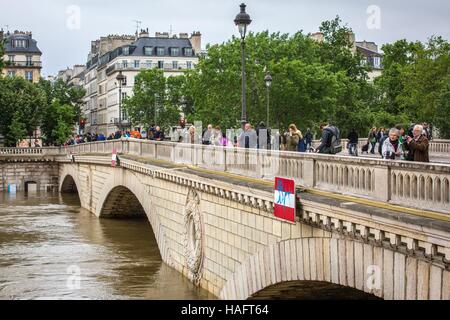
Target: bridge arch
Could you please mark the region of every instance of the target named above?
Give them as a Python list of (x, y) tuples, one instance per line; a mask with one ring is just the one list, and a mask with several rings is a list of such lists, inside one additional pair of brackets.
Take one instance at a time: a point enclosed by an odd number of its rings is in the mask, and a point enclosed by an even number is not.
[(87, 192), (87, 190), (83, 190), (78, 171), (77, 169), (70, 166), (64, 166), (60, 175), (58, 190), (61, 193), (77, 193), (80, 201), (81, 207), (88, 208), (86, 201), (86, 197), (83, 196), (83, 192)]
[(147, 217), (149, 221), (156, 239), (162, 260), (168, 265), (173, 267), (174, 262), (170, 252), (170, 247), (167, 240), (166, 231), (159, 219), (158, 214), (152, 204), (151, 187), (144, 184), (134, 172), (130, 171), (126, 171), (116, 168), (103, 183), (102, 189), (92, 211), (96, 216), (102, 218), (111, 217), (112, 213), (116, 217), (143, 217)]
[(123, 218), (142, 217), (146, 216), (144, 209), (141, 203), (136, 196), (131, 190), (126, 187), (122, 186), (118, 186), (111, 189), (104, 201), (100, 210), (99, 216), (102, 218)]
[(300, 288), (304, 288), (313, 285), (326, 285), (333, 290), (346, 289), (355, 289), (360, 291), (362, 299), (378, 298), (389, 299), (441, 299), (441, 281), (432, 282), (432, 279), (439, 279), (443, 277), (444, 268), (426, 261), (389, 249), (357, 241), (333, 238), (320, 238), (313, 237), (309, 238), (287, 240), (272, 244), (246, 259), (227, 280), (220, 293), (220, 299), (240, 300), (264, 297), (264, 290), (272, 290), (278, 286), (294, 284)]
[(62, 182), (60, 186), (60, 192), (63, 193), (73, 193), (78, 192), (78, 188), (76, 183), (75, 180), (72, 175), (68, 174), (62, 180)]

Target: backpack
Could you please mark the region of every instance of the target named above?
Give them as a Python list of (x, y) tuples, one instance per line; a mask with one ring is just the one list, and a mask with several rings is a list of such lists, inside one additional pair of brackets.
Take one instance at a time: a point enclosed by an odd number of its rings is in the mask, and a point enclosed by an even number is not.
[(306, 144), (305, 139), (299, 139), (299, 141), (297, 147), (297, 151), (300, 152), (306, 152)]
[(388, 135), (385, 135), (380, 139), (379, 144), (378, 151), (381, 156), (382, 154), (382, 148), (385, 141), (388, 137)]
[(333, 127), (336, 129), (334, 130), (329, 130), (331, 131), (333, 135), (331, 139), (330, 153), (333, 154), (337, 154), (341, 152), (342, 152), (341, 138), (339, 129), (337, 127)]

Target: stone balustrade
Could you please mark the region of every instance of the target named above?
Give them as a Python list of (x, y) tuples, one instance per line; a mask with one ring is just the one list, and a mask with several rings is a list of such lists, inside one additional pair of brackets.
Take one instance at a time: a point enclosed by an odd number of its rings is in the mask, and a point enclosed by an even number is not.
[[(433, 139), (429, 144), (429, 153), (439, 155), (444, 154), (448, 154), (450, 157), (450, 140), (442, 139)], [(360, 149), (365, 145), (367, 144), (368, 140), (367, 138), (361, 138), (358, 142), (358, 149)], [(348, 140), (343, 138), (342, 140), (343, 150), (349, 149), (348, 148)], [(318, 147), (320, 144), (320, 140), (313, 140), (313, 143), (312, 143), (314, 147)]]
[(31, 155), (57, 155), (61, 153), (61, 149), (59, 147), (55, 147), (33, 148), (19, 148), (3, 147), (1, 148), (0, 149), (0, 155), (15, 155), (13, 156), (22, 155), (28, 156)]
[(421, 209), (450, 213), (450, 165), (442, 164), (429, 164), (358, 157), (360, 158), (280, 151), (216, 147), (212, 146), (130, 139), (123, 139), (70, 146), (65, 149), (67, 153), (80, 154), (93, 153), (97, 154), (112, 153), (113, 148), (119, 153), (167, 161), (184, 165), (194, 166), (215, 171), (221, 171), (251, 177), (271, 180), (275, 177), (287, 177), (295, 180), (298, 185), (303, 187), (366, 198)]

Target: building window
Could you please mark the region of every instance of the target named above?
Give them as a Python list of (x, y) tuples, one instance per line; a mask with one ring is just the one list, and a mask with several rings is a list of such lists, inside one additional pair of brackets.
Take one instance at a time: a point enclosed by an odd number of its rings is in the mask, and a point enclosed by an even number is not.
[(173, 69), (178, 69), (178, 61), (173, 61), (172, 64)]
[(164, 61), (158, 61), (158, 67), (159, 69), (163, 69), (164, 67)]
[(29, 81), (33, 81), (33, 75), (32, 71), (26, 71), (25, 74), (25, 79)]
[(157, 50), (157, 55), (159, 56), (163, 56), (165, 53), (165, 49), (162, 47), (158, 47)]
[(123, 109), (121, 110), (122, 114), (122, 120), (128, 120), (128, 116), (125, 109)]
[(140, 65), (140, 61), (139, 60), (135, 60), (134, 63), (134, 68), (139, 69)]
[(18, 48), (26, 48), (27, 46), (27, 40), (23, 39), (15, 39), (13, 42), (13, 47)]
[(185, 56), (192, 56), (193, 54), (192, 48), (185, 48), (184, 51)]
[(187, 69), (192, 69), (192, 62), (191, 61), (187, 61), (186, 64)]
[(124, 78), (122, 82), (122, 86), (127, 86), (127, 78), (125, 75)]
[(10, 77), (14, 77), (16, 74), (16, 72), (11, 70), (8, 71), (8, 76)]
[(146, 63), (146, 68), (150, 69), (151, 67), (152, 69), (152, 61), (151, 60), (147, 60)]
[(127, 60), (123, 60), (122, 62), (123, 68), (124, 69), (128, 68), (128, 61)]
[(129, 47), (123, 47), (122, 50), (122, 54), (125, 55), (129, 55)]
[(153, 47), (144, 47), (144, 55), (149, 56), (151, 56), (153, 53)]
[(178, 56), (179, 54), (179, 48), (177, 48), (173, 47), (175, 48), (170, 48), (170, 52), (171, 56)]
[(16, 56), (12, 55), (9, 55), (8, 58), (10, 63), (14, 63), (14, 57)]
[(126, 92), (122, 92), (122, 101), (126, 99), (127, 97), (127, 93)]
[(26, 65), (28, 66), (32, 66), (32, 56), (26, 56)]

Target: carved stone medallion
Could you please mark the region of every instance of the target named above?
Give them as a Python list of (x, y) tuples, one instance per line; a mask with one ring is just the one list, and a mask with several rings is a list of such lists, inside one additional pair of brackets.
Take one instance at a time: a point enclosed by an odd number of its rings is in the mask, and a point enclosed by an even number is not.
[(185, 209), (184, 218), (185, 227), (184, 230), (184, 243), (185, 255), (188, 271), (189, 269), (189, 276), (196, 285), (198, 285), (202, 276), (203, 259), (204, 255), (203, 240), (203, 229), (200, 206), (200, 197), (194, 189), (190, 189), (188, 193)]

